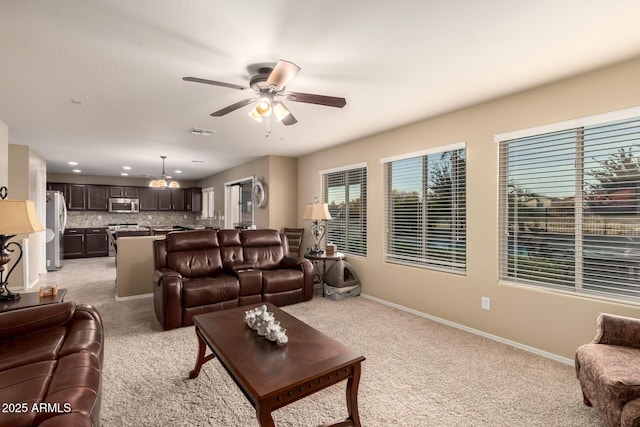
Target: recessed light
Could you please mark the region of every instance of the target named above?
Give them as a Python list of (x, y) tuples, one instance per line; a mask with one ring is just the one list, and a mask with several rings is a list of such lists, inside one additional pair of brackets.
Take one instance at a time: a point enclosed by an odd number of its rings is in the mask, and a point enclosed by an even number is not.
[(79, 169), (73, 169), (73, 172), (76, 173), (80, 173), (83, 172)]
[(179, 174), (183, 173), (182, 172), (181, 170), (175, 170), (174, 173)]
[(74, 166), (78, 165), (78, 162), (73, 161), (69, 161), (68, 164)]
[(123, 172), (122, 171), (121, 176), (128, 176), (129, 174), (125, 172)]
[(123, 169), (127, 170), (131, 170), (132, 168), (129, 166), (123, 166)]

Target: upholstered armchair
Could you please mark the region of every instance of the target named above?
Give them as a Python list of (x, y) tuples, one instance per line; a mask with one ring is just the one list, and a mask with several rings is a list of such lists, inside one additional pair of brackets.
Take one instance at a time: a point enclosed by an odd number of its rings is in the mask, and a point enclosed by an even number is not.
[(625, 317), (602, 313), (597, 320), (597, 333), (593, 341), (578, 348), (575, 357), (576, 374), (583, 392), (583, 400), (586, 405), (595, 407), (602, 415), (607, 426), (640, 427), (640, 319)]

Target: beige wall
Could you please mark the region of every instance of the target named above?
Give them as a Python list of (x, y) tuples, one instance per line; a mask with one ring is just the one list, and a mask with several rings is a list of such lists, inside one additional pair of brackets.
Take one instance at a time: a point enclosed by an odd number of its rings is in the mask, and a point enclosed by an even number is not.
[[(298, 159), (298, 205), (319, 190), (320, 170), (362, 162), (368, 164), (368, 254), (366, 258), (348, 257), (361, 279), (364, 293), (415, 310), (567, 358), (572, 359), (577, 346), (591, 340), (595, 334), (595, 318), (600, 311), (640, 317), (640, 307), (512, 286), (498, 284), (498, 198), (498, 150), (493, 137), (497, 134), (640, 105), (640, 85), (636, 84), (640, 71), (640, 59), (631, 61), (403, 127), (309, 155)], [(462, 141), (467, 142), (467, 214), (468, 264), (466, 276), (390, 264), (384, 261), (385, 224), (383, 214), (384, 198), (383, 169), (380, 158), (453, 143)], [(491, 297), (491, 311), (481, 310), (481, 296)], [(301, 217), (301, 209), (299, 205), (297, 218)], [(299, 225), (309, 226), (298, 219)]]
[[(28, 199), (34, 202), (38, 216), (42, 225), (46, 228), (46, 210), (45, 193), (46, 161), (28, 146), (9, 144), (8, 151), (9, 199)], [(23, 247), (23, 258), (20, 264), (13, 272), (10, 278), (10, 285), (27, 288), (36, 284), (40, 274), (46, 272), (46, 266), (45, 231), (26, 235), (18, 235), (14, 240), (22, 243), (22, 239), (29, 239), (28, 247)], [(27, 277), (23, 273), (23, 266), (28, 259)]]
[(297, 223), (297, 159), (293, 158), (274, 156), (269, 157), (269, 181), (268, 189), (269, 199), (267, 204), (267, 208), (269, 213), (269, 228), (281, 230), (285, 227), (295, 227)]
[(153, 294), (153, 282), (152, 278), (154, 270), (153, 241), (166, 238), (163, 236), (136, 236), (134, 237), (122, 237), (117, 240), (118, 244), (116, 266), (117, 298), (124, 298), (150, 294)]
[(225, 199), (225, 183), (237, 181), (252, 176), (263, 181), (267, 190), (268, 196), (267, 205), (263, 208), (255, 208), (254, 213), (254, 224), (259, 228), (269, 228), (280, 229), (286, 225), (295, 224), (295, 211), (297, 184), (297, 159), (275, 156), (267, 156), (246, 163), (203, 179), (198, 183), (202, 188), (213, 187), (215, 192), (214, 199), (215, 209), (221, 211), (224, 215)]
[(0, 187), (4, 187), (8, 186), (8, 137), (8, 126), (0, 119)]

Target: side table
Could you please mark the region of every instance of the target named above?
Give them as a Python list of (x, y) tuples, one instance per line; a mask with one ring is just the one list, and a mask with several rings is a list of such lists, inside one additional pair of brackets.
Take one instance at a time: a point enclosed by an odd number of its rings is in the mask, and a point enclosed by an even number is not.
[(10, 301), (6, 301), (0, 302), (0, 312), (4, 312), (19, 309), (30, 307), (63, 302), (67, 291), (66, 289), (58, 289), (57, 295), (53, 296), (46, 296), (40, 297), (39, 292), (20, 293), (20, 300)]
[[(316, 254), (307, 253), (303, 256), (308, 259), (314, 263), (314, 284), (324, 283), (326, 272), (326, 261), (340, 261), (345, 258), (345, 254), (340, 252), (336, 252), (332, 255), (327, 255), (326, 253)], [(322, 269), (315, 268), (315, 262), (322, 262)], [(323, 295), (324, 297), (324, 290)]]

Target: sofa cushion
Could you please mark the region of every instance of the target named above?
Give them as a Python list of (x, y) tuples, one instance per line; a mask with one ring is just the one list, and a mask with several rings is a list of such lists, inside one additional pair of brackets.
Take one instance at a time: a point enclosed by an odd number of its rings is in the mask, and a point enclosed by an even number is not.
[(263, 288), (262, 290), (263, 294), (282, 292), (297, 289), (301, 289), (304, 282), (304, 273), (298, 270), (286, 269), (279, 269), (277, 270), (266, 270), (262, 272), (263, 284)]
[(266, 270), (279, 268), (281, 262), (284, 257), (284, 249), (282, 245), (282, 241), (280, 235), (277, 230), (272, 230), (266, 229), (264, 230), (245, 230), (241, 232), (240, 236), (244, 252), (244, 258), (245, 262), (254, 263), (260, 269)]
[(39, 403), (45, 395), (57, 363), (55, 360), (51, 360), (27, 364), (0, 371), (0, 402), (13, 403), (17, 403), (21, 405), (26, 405), (26, 408), (22, 407), (17, 410), (6, 411), (0, 414), (0, 424), (8, 426), (31, 426), (37, 413), (31, 411), (33, 403)]
[(214, 248), (190, 251), (170, 252), (167, 255), (167, 266), (175, 270), (186, 278), (194, 278), (210, 276), (214, 275), (222, 271), (222, 263), (220, 255), (220, 251), (218, 247)]
[(597, 344), (585, 344), (576, 351), (576, 359), (579, 359), (580, 375), (585, 375), (598, 385), (597, 390), (591, 391), (601, 395), (601, 399), (594, 396), (587, 396), (591, 399), (598, 401), (612, 401), (620, 409), (628, 402), (640, 397), (640, 349), (627, 347)]
[(19, 337), (13, 339), (0, 342), (0, 371), (35, 362), (51, 360), (55, 360), (57, 355), (63, 344), (65, 338), (66, 328), (60, 325), (59, 327), (51, 328), (41, 332)]
[(58, 414), (71, 411), (89, 417), (97, 413), (95, 406), (100, 404), (98, 398), (101, 388), (101, 370), (98, 356), (90, 353), (81, 352), (68, 355), (59, 359), (48, 387), (44, 402), (49, 403), (54, 410), (53, 412), (41, 412), (37, 414), (35, 421), (39, 423)]
[(196, 251), (215, 247), (219, 247), (219, 245), (216, 230), (195, 230), (193, 231), (189, 231), (167, 234), (166, 239), (167, 252)]
[(232, 300), (237, 300), (239, 293), (239, 282), (235, 277), (223, 274), (212, 277), (204, 277), (193, 279), (183, 279), (183, 307), (187, 308), (200, 306)]

